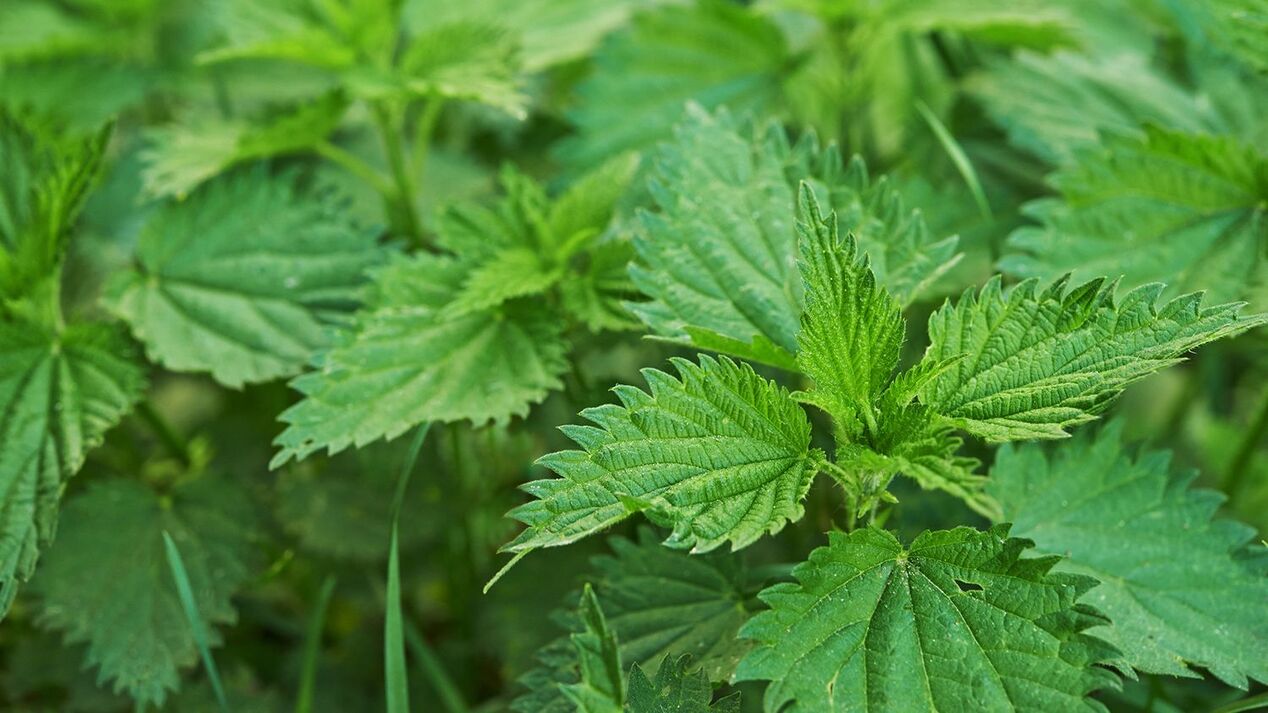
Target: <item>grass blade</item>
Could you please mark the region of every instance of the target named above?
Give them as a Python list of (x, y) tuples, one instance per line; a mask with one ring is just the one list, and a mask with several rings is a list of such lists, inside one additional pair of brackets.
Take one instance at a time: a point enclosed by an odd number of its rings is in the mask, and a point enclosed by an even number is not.
[(222, 713), (228, 713), (229, 709), (224, 689), (215, 663), (210, 651), (208, 632), (199, 611), (182, 557), (174, 541), (168, 532), (164, 530), (163, 535), (168, 564), (174, 578), (179, 599), (189, 624), (219, 707)]
[(413, 623), (407, 620), (404, 631), (409, 649), (418, 661), (423, 671), (436, 691), (448, 713), (468, 713), (468, 708), (459, 689), (445, 669), (440, 658), (426, 641)]
[(409, 713), (408, 680), (406, 664), (399, 564), (398, 529), (400, 512), (408, 482), (429, 429), (429, 424), (422, 424), (417, 431), (398, 478), (393, 502), (388, 565), (384, 640), (385, 674), (385, 694), (388, 713)]
[(989, 221), (994, 218), (976, 171), (960, 145), (933, 112), (921, 101), (916, 101), (916, 108), (929, 126), (961, 175), (972, 195), (982, 217)]
[(328, 576), (324, 581), (319, 591), (317, 601), (308, 624), (299, 685), (295, 709), (296, 713), (311, 713), (313, 704), (315, 680), (318, 658), (321, 646), (321, 639), (325, 624), (327, 611), (337, 580), (332, 576)]

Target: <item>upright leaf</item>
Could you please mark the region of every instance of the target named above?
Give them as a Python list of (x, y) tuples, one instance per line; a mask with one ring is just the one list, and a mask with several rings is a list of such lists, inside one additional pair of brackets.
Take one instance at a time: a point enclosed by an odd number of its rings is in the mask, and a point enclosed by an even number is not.
[(50, 544), (56, 528), (58, 504), (66, 480), (82, 467), (87, 451), (94, 448), (140, 397), (145, 381), (144, 372), (135, 361), (126, 340), (115, 330), (102, 324), (76, 324), (56, 333), (40, 325), (0, 321), (0, 534), (0, 616), (8, 610), (20, 583), (30, 578), (41, 551)]
[(709, 681), (702, 673), (688, 674), (691, 656), (684, 655), (674, 660), (666, 659), (661, 663), (654, 681), (649, 679), (640, 665), (634, 665), (630, 673), (628, 691), (628, 712), (633, 713), (740, 713), (740, 693), (736, 692), (715, 703), (711, 703), (713, 692)]
[(1138, 287), (1116, 301), (1114, 284), (1097, 279), (1070, 289), (1065, 277), (1038, 292), (1038, 280), (1027, 280), (1005, 293), (997, 277), (976, 294), (967, 290), (956, 304), (947, 303), (930, 317), (927, 360), (959, 359), (920, 390), (923, 402), (964, 430), (991, 441), (1065, 437), (1065, 428), (1096, 419), (1129, 384), (1182, 360), (1187, 352), (1203, 344), (1239, 333), (1268, 321), (1268, 316), (1238, 317), (1240, 303), (1202, 307), (1200, 293), (1182, 296), (1158, 306), (1156, 301), (1165, 287), (1156, 283)]
[(1224, 497), (1212, 491), (1189, 489), (1196, 472), (1170, 473), (1169, 451), (1130, 451), (1121, 445), (1123, 421), (1113, 421), (1094, 435), (1080, 434), (1075, 440), (1047, 453), (1038, 444), (1000, 449), (988, 485), (1017, 534), (1032, 538), (1040, 551), (1066, 556), (1058, 569), (1092, 576), (1101, 581), (1084, 599), (1106, 614), (1113, 624), (1097, 633), (1121, 649), (1126, 662), (1147, 673), (1197, 677), (1189, 666), (1201, 666), (1229, 685), (1246, 688), (1249, 678), (1268, 683), (1268, 562), (1262, 545), (1248, 545), (1254, 530), (1236, 522), (1212, 518)]
[(875, 431), (873, 404), (891, 380), (899, 361), (905, 328), (900, 306), (876, 280), (865, 256), (860, 256), (853, 236), (839, 237), (835, 213), (823, 218), (818, 203), (805, 183), (800, 190), (801, 219), (798, 223), (800, 268), (804, 284), (805, 304), (798, 336), (797, 363), (803, 373), (813, 379), (817, 389), (805, 396), (838, 419), (849, 421), (862, 418)]
[(604, 614), (592, 589), (587, 585), (580, 600), (579, 613), (585, 630), (572, 635), (572, 642), (578, 656), (580, 676), (579, 683), (560, 686), (563, 694), (575, 704), (578, 713), (618, 713), (623, 710), (625, 687), (616, 636), (608, 626)]
[[(198, 659), (195, 637), (186, 618), (166, 556), (163, 535), (165, 530), (179, 547), (188, 576), (190, 589), (202, 620), (211, 625), (233, 623), (237, 617), (229, 599), (247, 578), (255, 555), (251, 540), (255, 511), (241, 489), (207, 475), (162, 497), (134, 480), (100, 481), (68, 502), (61, 532), (33, 586), (40, 600), (39, 617), (40, 624), (63, 631), (68, 641), (87, 643), (87, 663), (100, 669), (101, 680), (112, 681), (115, 692), (126, 692), (141, 706), (161, 704), (180, 682), (180, 669), (193, 666)], [(210, 636), (213, 645), (220, 641), (213, 627)]]
[(1268, 270), (1264, 269), (1263, 246), (1268, 240), (1268, 155), (1229, 136), (1192, 135), (1150, 127), (1142, 137), (1106, 137), (1104, 147), (1081, 154), (1077, 161), (1049, 178), (1062, 197), (1034, 202), (1026, 209), (1042, 226), (1020, 228), (1008, 238), (1012, 252), (1000, 264), (1005, 271), (1024, 277), (1047, 277), (1073, 271), (1077, 280), (1105, 274), (1123, 275), (1130, 286), (1163, 280), (1179, 291), (1206, 290), (1217, 300), (1243, 299), (1268, 282)]
[(296, 374), (318, 350), (330, 345), (331, 319), (357, 303), (367, 270), (385, 260), (385, 252), (376, 245), (374, 235), (340, 216), (341, 203), (329, 196), (308, 195), (296, 187), (294, 177), (271, 177), (259, 170), (222, 179), (183, 202), (166, 204), (146, 223), (138, 242), (136, 267), (116, 276), (105, 299), (112, 310), (131, 325), (134, 335), (145, 345), (150, 358), (175, 371), (208, 371), (217, 381), (231, 387)]
[(479, 424), (526, 414), (528, 407), (562, 384), (558, 377), (566, 368), (560, 321), (541, 305), (514, 300), (490, 309), (456, 313), (448, 308), (461, 288), (466, 273), (453, 258), (424, 254), (412, 257), (399, 257), (373, 275), (372, 293), (352, 325), (338, 335), (334, 344), (315, 358), (313, 370), (298, 377), (291, 383), (305, 398), (280, 415), (289, 427), (275, 440), (280, 450), (273, 460), (273, 467), (324, 448), (333, 454), (351, 445), (359, 447), (381, 438), (394, 438), (420, 422), (470, 420)]
[(642, 230), (635, 242), (642, 263), (630, 270), (636, 285), (653, 300), (630, 306), (659, 336), (794, 370), (802, 285), (795, 264), (797, 251), (794, 221), (798, 209), (795, 188), (803, 180), (811, 185), (820, 201), (836, 212), (843, 231), (854, 234), (860, 251), (869, 254), (876, 279), (904, 305), (955, 261), (956, 238), (934, 240), (919, 213), (906, 208), (894, 186), (883, 178), (871, 179), (861, 158), (845, 163), (836, 147), (821, 148), (812, 134), (791, 145), (783, 129), (773, 124), (760, 131), (743, 125), (724, 112), (711, 115), (696, 107), (676, 130), (675, 140), (657, 156), (652, 191), (661, 212), (644, 216)]
[(551, 453), (538, 460), (560, 477), (535, 481), (522, 487), (538, 499), (512, 510), (510, 515), (529, 527), (503, 550), (516, 552), (567, 544), (606, 528), (641, 510), (655, 523), (674, 529), (666, 544), (703, 553), (729, 541), (736, 550), (802, 516), (801, 501), (817, 468), (810, 448), (810, 426), (805, 414), (783, 388), (757, 375), (750, 366), (702, 355), (698, 364), (674, 358), (679, 378), (651, 368), (643, 371), (651, 393), (626, 385), (614, 389), (622, 405), (604, 405), (581, 412), (594, 426), (567, 426), (562, 430), (584, 449)]
[(1111, 673), (1094, 665), (1112, 656), (1113, 648), (1082, 632), (1106, 621), (1076, 600), (1096, 583), (1088, 577), (1048, 572), (1059, 558), (1021, 559), (1030, 542), (1008, 537), (1008, 526), (996, 526), (985, 533), (966, 528), (923, 533), (906, 549), (889, 533), (875, 528), (829, 534), (829, 544), (812, 552), (809, 560), (793, 571), (798, 583), (776, 584), (760, 596), (772, 609), (753, 618), (741, 634), (759, 641), (759, 647), (742, 660), (736, 680), (767, 680), (765, 710), (804, 711), (920, 711), (953, 710), (998, 711), (1105, 710), (1087, 695), (1117, 682)]
[(641, 150), (666, 137), (683, 115), (685, 105), (691, 100), (710, 108), (726, 104), (733, 110), (768, 109), (780, 95), (779, 82), (788, 62), (788, 50), (780, 30), (772, 21), (736, 4), (722, 0), (703, 0), (685, 5), (666, 5), (637, 14), (627, 27), (609, 36), (596, 52), (594, 73), (578, 87), (579, 104), (570, 117), (577, 126), (578, 135), (562, 144), (560, 154), (566, 163), (586, 169), (627, 150)]

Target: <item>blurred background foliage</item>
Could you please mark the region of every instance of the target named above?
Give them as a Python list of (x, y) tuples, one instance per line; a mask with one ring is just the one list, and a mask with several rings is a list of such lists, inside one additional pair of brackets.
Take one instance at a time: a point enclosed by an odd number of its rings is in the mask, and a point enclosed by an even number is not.
[[(217, 181), (252, 170), (293, 177), (390, 250), (434, 250), (438, 220), (454, 204), (491, 204), (505, 191), (498, 176), (510, 165), (554, 193), (615, 157), (641, 157), (670, 135), (687, 102), (784, 123), (794, 136), (813, 131), (884, 174), (938, 235), (959, 234), (965, 258), (910, 310), (914, 330), (937, 304), (1001, 270), (1010, 278), (1120, 272), (1131, 285), (1157, 280), (1266, 308), (1268, 89), (1268, 13), (1261, 3), (1229, 0), (756, 0), (398, 0), (5, 0), (0, 3), (0, 106), (65, 137), (114, 123), (103, 171), (69, 243), (62, 299), (68, 314), (99, 316), (104, 285), (131, 266), (148, 222)], [(170, 499), (189, 487), (231, 494), (242, 570), (234, 575), (232, 607), (213, 620), (221, 643), (214, 651), (236, 711), (291, 710), (303, 675), (306, 635), (326, 581), (335, 585), (319, 631), (311, 711), (370, 710), (383, 706), (382, 635), (391, 496), (408, 445), (406, 437), (268, 470), (279, 415), (297, 396), (278, 380), (227, 389), (208, 376), (153, 367), (145, 406), (112, 431), (66, 490), (60, 534), (0, 630), (0, 698), (6, 711), (123, 711), (137, 705), (89, 665), (83, 642), (64, 639), (56, 608), (109, 581), (117, 568), (149, 566), (139, 555), (77, 567), (75, 542), (98, 540), (124, 524), (105, 517), (74, 517), (122, 482)], [(581, 582), (592, 582), (603, 600), (609, 544), (591, 541), (529, 557), (485, 596), (480, 589), (502, 563), (495, 552), (518, 528), (504, 513), (525, 499), (516, 486), (540, 476), (532, 460), (569, 444), (555, 429), (583, 408), (611, 401), (611, 383), (639, 383), (638, 370), (687, 351), (646, 338), (618, 300), (638, 298), (622, 275), (629, 251), (619, 253), (606, 321), (568, 323), (571, 366), (559, 390), (521, 419), (477, 427), (465, 422), (433, 426), (406, 494), (399, 533), (406, 632), (414, 710), (501, 711), (527, 690), (516, 682), (563, 631), (546, 612), (573, 605)], [(1268, 353), (1262, 331), (1207, 348), (1189, 363), (1134, 386), (1120, 405), (1130, 437), (1174, 449), (1179, 463), (1200, 471), (1200, 483), (1228, 493), (1227, 511), (1263, 531), (1268, 525)], [(1180, 217), (1189, 233), (1160, 221), (1129, 229), (1096, 192), (1118, 147), (1150, 140), (1153, 131), (1205, 136), (1252, 163), (1250, 183), (1206, 201), (1181, 196), (1129, 196), (1137, 208)], [(822, 480), (809, 496), (806, 519), (736, 556), (755, 584), (783, 576), (840, 516), (838, 495)], [(1190, 711), (1214, 707), (1240, 694), (1205, 681), (1143, 678), (1104, 700), (1115, 711)], [(981, 521), (949, 496), (904, 488), (890, 520), (908, 538), (923, 529)], [(215, 710), (215, 699), (189, 644), (172, 651), (180, 690), (147, 700), (165, 711)], [(607, 239), (629, 241), (636, 211), (653, 205), (642, 183), (645, 161), (617, 204)], [(1110, 175), (1112, 185), (1130, 194), (1130, 176)], [(638, 539), (634, 525), (612, 536)], [(990, 464), (989, 448), (970, 454)]]

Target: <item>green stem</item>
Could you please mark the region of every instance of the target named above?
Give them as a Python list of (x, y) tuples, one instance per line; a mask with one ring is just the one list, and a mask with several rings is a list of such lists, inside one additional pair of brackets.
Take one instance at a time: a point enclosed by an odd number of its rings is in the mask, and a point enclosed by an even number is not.
[(1235, 499), (1243, 486), (1254, 453), (1268, 430), (1268, 392), (1264, 393), (1257, 412), (1249, 428), (1245, 433), (1228, 468), (1224, 481), (1224, 489), (1229, 497)]
[(426, 166), (436, 125), (444, 105), (443, 98), (433, 96), (428, 98), (417, 121), (415, 133), (413, 160), (414, 175), (420, 177), (425, 175)]
[(395, 200), (397, 189), (390, 179), (386, 178), (377, 170), (356, 155), (342, 148), (327, 141), (322, 141), (314, 146), (314, 151), (319, 155), (335, 164), (369, 184), (387, 200)]
[(1263, 708), (1268, 708), (1268, 693), (1262, 693), (1256, 695), (1241, 699), (1225, 705), (1212, 712), (1214, 713), (1238, 713)]
[(439, 696), (448, 713), (465, 713), (469, 710), (458, 687), (445, 669), (440, 658), (411, 621), (407, 617), (404, 631), (408, 647), (418, 661), (424, 673)]
[(414, 177), (407, 163), (407, 157), (400, 133), (399, 121), (393, 117), (393, 113), (382, 102), (372, 105), (372, 110), (391, 168), (396, 187), (397, 206), (404, 224), (401, 228), (411, 242), (416, 246), (422, 246), (421, 222), (417, 213), (415, 202), (418, 192)]
[(192, 459), (188, 443), (176, 431), (153, 407), (148, 401), (142, 401), (137, 408), (138, 415), (143, 419), (173, 457), (177, 458), (186, 468), (192, 465)]

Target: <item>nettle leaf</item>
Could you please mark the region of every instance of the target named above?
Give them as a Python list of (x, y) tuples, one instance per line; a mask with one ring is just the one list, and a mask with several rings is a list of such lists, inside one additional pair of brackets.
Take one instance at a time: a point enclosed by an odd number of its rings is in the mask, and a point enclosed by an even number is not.
[(988, 485), (1017, 534), (1033, 538), (1039, 550), (1066, 556), (1058, 569), (1092, 576), (1101, 581), (1084, 599), (1105, 613), (1113, 623), (1096, 633), (1121, 649), (1128, 664), (1147, 673), (1197, 677), (1189, 665), (1204, 667), (1225, 683), (1245, 689), (1249, 678), (1268, 683), (1268, 620), (1263, 615), (1268, 599), (1268, 565), (1262, 546), (1246, 544), (1254, 537), (1253, 529), (1230, 520), (1212, 519), (1224, 498), (1214, 491), (1189, 489), (1196, 472), (1169, 475), (1170, 451), (1130, 451), (1121, 445), (1123, 421), (1113, 421), (1094, 435), (1082, 435), (1050, 453), (1036, 445), (1000, 449)]
[[(167, 694), (179, 687), (180, 671), (197, 663), (197, 648), (165, 557), (163, 535), (167, 531), (179, 547), (202, 619), (213, 624), (232, 624), (237, 617), (229, 599), (248, 578), (254, 558), (252, 538), (256, 511), (243, 491), (218, 479), (204, 477), (161, 496), (138, 482), (118, 479), (93, 483), (86, 491), (68, 500), (64, 522), (33, 586), (40, 600), (38, 623), (64, 632), (68, 643), (87, 643), (87, 665), (100, 667), (99, 681), (112, 681), (114, 691), (128, 693), (141, 707), (163, 704)], [(210, 633), (213, 643), (220, 643), (214, 627)]]
[(824, 218), (810, 188), (803, 183), (799, 198), (801, 218), (797, 224), (800, 258), (798, 262), (803, 279), (805, 306), (797, 339), (797, 363), (803, 373), (814, 381), (816, 389), (803, 396), (840, 420), (852, 421), (861, 417), (871, 424), (873, 403), (889, 383), (898, 364), (906, 328), (900, 306), (884, 288), (878, 285), (865, 256), (859, 255), (854, 237), (847, 235), (843, 241), (838, 234), (836, 213)]
[(666, 5), (637, 14), (627, 27), (609, 36), (595, 53), (595, 71), (578, 87), (579, 105), (569, 116), (577, 127), (577, 135), (561, 143), (560, 155), (567, 164), (585, 169), (626, 151), (643, 149), (669, 136), (672, 128), (684, 115), (685, 106), (690, 100), (709, 108), (725, 105), (738, 112), (769, 109), (779, 97), (781, 76), (786, 72), (790, 53), (780, 30), (773, 22), (740, 5), (720, 0), (706, 0), (686, 5)]
[(580, 675), (578, 683), (560, 685), (561, 693), (575, 704), (578, 713), (618, 713), (623, 710), (625, 686), (616, 636), (609, 626), (593, 590), (587, 585), (582, 594), (578, 610), (584, 629), (570, 636), (578, 659)]
[(529, 527), (503, 550), (517, 552), (567, 544), (604, 529), (642, 510), (654, 522), (674, 529), (666, 544), (699, 552), (709, 551), (728, 541), (737, 550), (803, 516), (801, 501), (816, 470), (816, 458), (809, 448), (810, 426), (805, 414), (783, 388), (757, 375), (749, 366), (701, 355), (699, 364), (673, 359), (679, 378), (651, 368), (643, 371), (651, 393), (627, 385), (614, 388), (623, 405), (604, 405), (581, 412), (594, 426), (567, 426), (563, 431), (584, 449), (552, 453), (538, 460), (560, 477), (532, 482), (522, 487), (538, 499), (508, 513)]
[(473, 0), (456, 4), (447, 0), (406, 0), (401, 13), (407, 26), (421, 30), (434, 25), (463, 21), (474, 21), (500, 25), (516, 35), (522, 47), (522, 61), (526, 70), (534, 72), (588, 55), (605, 35), (622, 24), (636, 7), (652, 4), (658, 0), (523, 0), (510, 4), (497, 0)]
[(783, 129), (773, 124), (762, 130), (746, 127), (723, 112), (711, 115), (696, 107), (676, 130), (676, 139), (658, 155), (652, 190), (661, 212), (643, 215), (643, 229), (634, 242), (642, 262), (630, 270), (637, 286), (653, 300), (630, 307), (659, 336), (793, 370), (799, 315), (801, 311), (801, 281), (796, 269), (795, 188), (802, 179), (813, 186), (818, 197), (838, 213), (842, 229), (855, 235), (860, 251), (870, 254), (877, 279), (902, 303), (910, 300), (955, 261), (956, 239), (934, 240), (918, 213), (906, 210), (894, 187), (886, 180), (871, 181), (860, 158), (845, 164), (835, 147), (821, 149), (812, 135), (791, 146)]
[(1011, 142), (1054, 164), (1067, 164), (1076, 159), (1081, 151), (1097, 147), (1103, 135), (1139, 135), (1143, 124), (1150, 123), (1187, 133), (1220, 132), (1225, 126), (1208, 101), (1190, 93), (1153, 67), (1140, 55), (1128, 52), (1092, 57), (1064, 50), (1050, 55), (1022, 51), (1007, 61), (995, 61), (968, 82), (969, 91), (982, 101), (991, 117), (1007, 131)]
[(1141, 286), (1115, 300), (1116, 284), (1097, 279), (1070, 289), (1064, 277), (1039, 292), (1037, 280), (1026, 280), (1005, 293), (997, 276), (976, 294), (970, 289), (954, 305), (949, 301), (929, 318), (930, 345), (924, 359), (943, 360), (960, 358), (921, 390), (922, 402), (966, 431), (993, 442), (1065, 437), (1065, 428), (1096, 419), (1128, 385), (1182, 360), (1187, 352), (1203, 344), (1237, 334), (1268, 321), (1268, 316), (1239, 317), (1240, 303), (1203, 307), (1201, 294), (1184, 295), (1158, 306), (1158, 298), (1165, 287), (1157, 283)]
[(395, 45), (396, 3), (392, 0), (335, 0), (327, 2), (314, 2), (310, 0), (231, 0), (217, 6), (216, 20), (224, 40), (223, 46), (199, 54), (200, 62), (209, 63), (222, 61), (259, 59), (288, 61), (330, 70), (348, 69), (367, 56), (374, 57), (390, 53)]
[(1008, 526), (997, 526), (984, 533), (968, 528), (923, 533), (906, 550), (892, 534), (875, 528), (829, 533), (829, 544), (812, 552), (809, 560), (793, 571), (798, 582), (773, 585), (760, 595), (772, 609), (755, 616), (741, 632), (760, 645), (741, 662), (736, 680), (769, 680), (765, 695), (765, 710), (805, 711), (914, 710), (1105, 710), (1087, 694), (1117, 684), (1115, 675), (1094, 665), (1113, 657), (1112, 646), (1081, 632), (1106, 620), (1076, 601), (1097, 582), (1084, 576), (1050, 572), (1058, 557), (1020, 558), (1030, 542), (1008, 537)]
[(73, 324), (58, 333), (36, 324), (0, 321), (0, 460), (0, 616), (9, 609), (20, 583), (30, 578), (41, 551), (50, 544), (56, 528), (58, 501), (66, 480), (82, 467), (87, 451), (101, 443), (105, 433), (128, 412), (144, 390), (145, 376), (125, 338), (114, 329), (102, 324)]
[(1081, 154), (1078, 161), (1049, 178), (1062, 197), (1034, 202), (1026, 210), (1043, 226), (1019, 228), (1008, 240), (1013, 252), (1001, 261), (1001, 269), (1018, 276), (1049, 276), (1073, 270), (1078, 277), (1121, 273), (1131, 286), (1163, 279), (1180, 292), (1208, 288), (1214, 300), (1242, 299), (1268, 279), (1261, 257), (1268, 234), (1264, 203), (1268, 198), (1268, 156), (1228, 136), (1190, 135), (1150, 127), (1141, 138), (1107, 137), (1103, 148)]
[(376, 245), (374, 233), (360, 228), (340, 216), (341, 202), (331, 196), (307, 195), (297, 188), (293, 176), (271, 177), (260, 169), (214, 182), (184, 202), (164, 204), (142, 229), (136, 251), (136, 267), (116, 276), (107, 289), (106, 305), (132, 327), (151, 359), (172, 370), (208, 372), (219, 382), (231, 387), (297, 374), (316, 352), (330, 344), (331, 320), (357, 303), (368, 269), (385, 261), (386, 251)]
[(560, 376), (567, 368), (561, 322), (544, 304), (513, 300), (492, 309), (457, 313), (447, 308), (460, 292), (466, 272), (455, 259), (422, 253), (412, 257), (399, 256), (374, 274), (371, 294), (351, 327), (339, 333), (334, 344), (315, 358), (314, 369), (291, 382), (305, 397), (279, 416), (289, 427), (274, 441), (281, 449), (272, 461), (272, 468), (324, 448), (332, 454), (351, 446), (361, 447), (380, 438), (392, 439), (421, 422), (470, 420), (478, 424), (526, 414), (529, 406), (561, 386)]
[(1195, 8), (1199, 14), (1203, 28), (1218, 45), (1231, 52), (1247, 64), (1261, 72), (1268, 70), (1268, 49), (1262, 41), (1268, 29), (1268, 8), (1262, 0), (1212, 0)]
[(275, 108), (265, 115), (251, 120), (232, 120), (210, 117), (201, 114), (147, 131), (148, 147), (141, 153), (145, 166), (143, 177), (145, 191), (151, 196), (184, 198), (205, 182), (236, 166), (250, 161), (300, 152), (310, 149), (331, 134), (339, 124), (348, 105), (347, 99), (340, 92), (330, 92), (317, 99), (289, 106)]
[[(592, 584), (602, 600), (607, 621), (617, 636), (620, 660), (652, 671), (690, 654), (689, 671), (698, 671), (706, 681), (728, 681), (751, 642), (737, 638), (738, 631), (757, 606), (741, 558), (731, 553), (689, 554), (662, 546), (656, 533), (649, 527), (640, 527), (636, 542), (619, 537), (609, 538), (612, 555), (595, 558)], [(519, 679), (530, 690), (513, 702), (512, 709), (529, 713), (573, 710), (558, 688), (579, 679), (577, 656), (568, 639), (560, 639), (544, 647), (537, 656), (541, 665)], [(572, 610), (558, 617), (563, 627), (576, 632), (582, 625)]]
[(517, 46), (509, 34), (497, 25), (472, 21), (461, 21), (452, 23), (428, 26), (412, 38), (400, 61), (404, 87), (415, 95), (476, 101), (523, 117), (527, 100), (520, 88)]
[(97, 175), (110, 132), (107, 128), (84, 138), (53, 135), (31, 122), (0, 110), (0, 165), (5, 166), (0, 182), (0, 309), (4, 308), (3, 302), (27, 295), (43, 280), (52, 274), (60, 263), (65, 249), (65, 240)]
[(712, 704), (713, 691), (709, 681), (702, 673), (688, 674), (691, 656), (684, 655), (676, 660), (666, 660), (660, 665), (654, 681), (650, 680), (640, 666), (636, 664), (631, 669), (628, 688), (628, 711), (634, 713), (740, 713), (740, 693), (736, 692)]

